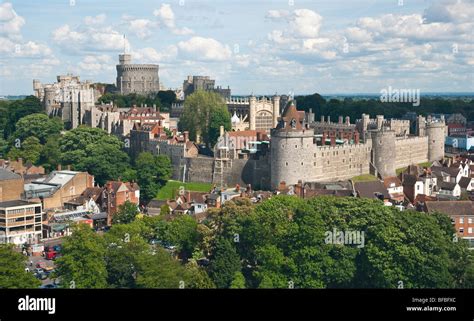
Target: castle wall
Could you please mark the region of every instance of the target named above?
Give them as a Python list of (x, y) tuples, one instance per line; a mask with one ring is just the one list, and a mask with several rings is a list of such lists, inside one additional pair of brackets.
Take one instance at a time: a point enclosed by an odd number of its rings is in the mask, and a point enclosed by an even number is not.
[(420, 137), (416, 136), (416, 137), (399, 138), (395, 140), (395, 148), (396, 152), (395, 167), (397, 169), (409, 166), (409, 165), (422, 163), (428, 161), (428, 137)]
[(159, 78), (158, 74), (159, 70), (159, 65), (124, 64), (126, 65), (116, 65), (117, 73), (117, 87), (122, 94), (137, 93), (144, 93), (159, 92)]

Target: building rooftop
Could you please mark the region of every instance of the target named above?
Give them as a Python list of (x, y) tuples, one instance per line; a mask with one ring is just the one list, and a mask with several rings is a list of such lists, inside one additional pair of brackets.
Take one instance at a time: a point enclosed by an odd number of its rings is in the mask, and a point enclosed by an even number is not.
[(0, 168), (0, 180), (12, 180), (21, 179), (21, 176), (11, 171), (4, 169)]
[(0, 208), (16, 207), (20, 206), (31, 205), (38, 205), (42, 203), (36, 202), (30, 202), (22, 200), (13, 200), (11, 201), (0, 202)]
[(473, 210), (471, 201), (426, 201), (426, 208), (428, 213), (435, 212), (440, 212), (451, 216), (454, 215), (460, 215), (464, 216), (469, 215), (474, 215), (474, 211)]

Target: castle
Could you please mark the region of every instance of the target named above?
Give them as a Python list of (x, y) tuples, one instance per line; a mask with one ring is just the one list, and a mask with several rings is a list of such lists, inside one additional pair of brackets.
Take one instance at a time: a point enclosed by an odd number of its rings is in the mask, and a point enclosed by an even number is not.
[(131, 61), (132, 58), (130, 54), (119, 54), (119, 63), (116, 67), (117, 73), (116, 83), (118, 89), (121, 94), (131, 94), (129, 93), (147, 94), (157, 92), (160, 90), (159, 75), (158, 76), (159, 66), (155, 64), (132, 64)]
[(45, 110), (48, 115), (60, 117), (64, 122), (67, 128), (75, 128), (82, 123), (83, 116), (86, 110), (90, 110), (94, 105), (98, 96), (90, 82), (81, 82), (79, 76), (69, 75), (61, 75), (57, 76), (57, 82), (52, 84), (43, 84), (37, 79), (33, 79), (33, 87), (35, 96), (38, 97), (43, 104)]
[(444, 144), (446, 133), (445, 119), (424, 118), (418, 115), (416, 133), (410, 136), (409, 129), (410, 125), (409, 121), (399, 120), (386, 120), (380, 114), (375, 120), (364, 114), (353, 126), (347, 117), (344, 123), (341, 116), (338, 123), (325, 122), (323, 117), (320, 122), (314, 122), (311, 117), (305, 117), (304, 113), (297, 111), (295, 106), (292, 102), (286, 109), (276, 128), (271, 131), (270, 156), (271, 180), (271, 188), (277, 188), (282, 181), (291, 186), (301, 180), (309, 182), (346, 180), (359, 175), (372, 173), (383, 177), (396, 176), (396, 169), (411, 165), (430, 161), (441, 160), (444, 156)]

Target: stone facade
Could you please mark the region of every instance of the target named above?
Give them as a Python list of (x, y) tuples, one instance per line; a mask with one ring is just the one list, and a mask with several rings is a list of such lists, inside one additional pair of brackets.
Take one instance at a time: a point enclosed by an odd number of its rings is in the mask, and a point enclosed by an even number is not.
[[(354, 134), (354, 126), (340, 121), (331, 125), (330, 118), (327, 123), (323, 120), (317, 124), (312, 123), (298, 112), (294, 105), (290, 105), (286, 110), (277, 127), (271, 132), (270, 155), (271, 167), (271, 186), (273, 190), (282, 182), (291, 185), (297, 184), (299, 180), (310, 181), (325, 181), (349, 179), (357, 175), (374, 173), (384, 177), (394, 176), (397, 168), (405, 167), (411, 164), (442, 159), (444, 155), (445, 119), (438, 120), (430, 119), (423, 124), (422, 135), (414, 136), (409, 136), (409, 121), (385, 120), (382, 115), (373, 120), (367, 115), (363, 115), (362, 119), (355, 122), (357, 130)], [(359, 132), (364, 140), (359, 142)], [(323, 132), (322, 137), (315, 132)], [(330, 146), (326, 145), (329, 136)], [(354, 135), (352, 140), (350, 134)]]
[(33, 87), (35, 95), (43, 104), (45, 110), (48, 115), (60, 117), (65, 123), (67, 128), (75, 128), (80, 125), (83, 121), (84, 114), (94, 106), (97, 97), (95, 90), (90, 82), (81, 82), (79, 76), (69, 75), (61, 75), (57, 77), (57, 82), (52, 84), (43, 84), (38, 80), (33, 80)]
[(146, 94), (157, 92), (160, 90), (159, 77), (159, 65), (153, 64), (132, 64), (131, 62), (132, 58), (130, 54), (121, 54), (119, 57), (119, 64), (116, 65), (117, 75), (116, 82), (119, 92), (126, 95), (131, 93)]

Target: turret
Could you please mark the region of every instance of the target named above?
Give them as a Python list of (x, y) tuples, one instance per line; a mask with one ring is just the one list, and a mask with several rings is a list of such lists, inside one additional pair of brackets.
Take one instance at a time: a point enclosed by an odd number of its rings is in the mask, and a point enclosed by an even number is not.
[(396, 172), (395, 164), (396, 156), (396, 148), (395, 143), (396, 139), (395, 135), (395, 131), (391, 130), (374, 130), (370, 131), (372, 140), (372, 162), (376, 169), (380, 174), (383, 178), (389, 176), (395, 176)]
[(426, 131), (428, 138), (428, 157), (429, 161), (441, 160), (444, 158), (445, 150), (445, 141), (446, 133), (445, 128), (446, 126), (444, 120), (445, 119), (437, 120), (430, 119), (430, 120), (426, 125)]

